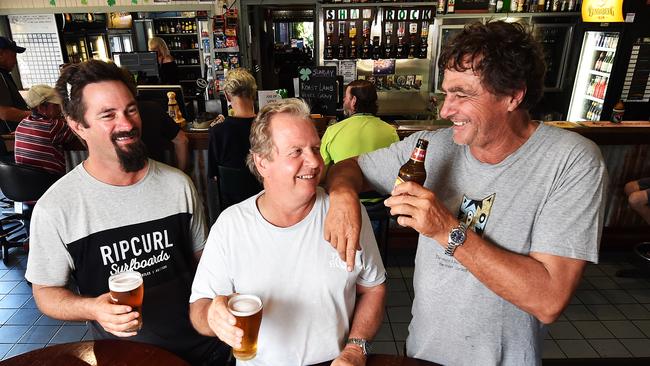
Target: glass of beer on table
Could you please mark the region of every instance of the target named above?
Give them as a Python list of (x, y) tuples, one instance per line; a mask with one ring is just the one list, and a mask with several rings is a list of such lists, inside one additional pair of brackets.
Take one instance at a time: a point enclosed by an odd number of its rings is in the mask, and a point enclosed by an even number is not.
[(137, 318), (138, 324), (133, 328), (126, 330), (126, 332), (132, 332), (140, 330), (142, 326), (142, 307), (144, 290), (143, 283), (143, 279), (141, 273), (134, 271), (124, 271), (110, 276), (108, 280), (110, 292), (110, 299), (113, 304), (127, 305), (131, 307), (132, 311), (136, 311), (139, 313), (139, 317)]
[(239, 360), (249, 360), (255, 358), (257, 351), (257, 341), (259, 329), (261, 324), (263, 304), (260, 298), (254, 295), (240, 294), (234, 294), (228, 301), (228, 309), (236, 317), (236, 327), (242, 329), (244, 333), (242, 338), (241, 347), (233, 350), (233, 356)]

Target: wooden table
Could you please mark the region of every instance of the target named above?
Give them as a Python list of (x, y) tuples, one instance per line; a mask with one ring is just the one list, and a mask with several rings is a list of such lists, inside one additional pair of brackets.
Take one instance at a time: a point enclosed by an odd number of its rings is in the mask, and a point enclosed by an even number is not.
[[(404, 356), (393, 355), (375, 354), (371, 354), (367, 360), (366, 366), (439, 366), (438, 364), (423, 360), (411, 358)], [(331, 361), (322, 363), (312, 366), (329, 366), (331, 363)]]
[(0, 362), (0, 366), (98, 366), (148, 366), (152, 365), (159, 366), (189, 366), (189, 364), (175, 355), (158, 347), (143, 343), (121, 340), (99, 340), (60, 344), (31, 351), (5, 360)]
[(366, 364), (366, 366), (435, 366), (439, 364), (431, 362), (418, 359), (410, 358), (405, 356), (385, 355), (370, 355)]

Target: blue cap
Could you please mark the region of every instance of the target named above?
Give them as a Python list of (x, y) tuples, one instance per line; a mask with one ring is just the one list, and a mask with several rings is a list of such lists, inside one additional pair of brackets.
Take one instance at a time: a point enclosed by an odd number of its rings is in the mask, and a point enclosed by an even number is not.
[(21, 53), (25, 52), (26, 48), (18, 46), (15, 42), (5, 37), (0, 36), (0, 49), (8, 49), (13, 51), (17, 53)]

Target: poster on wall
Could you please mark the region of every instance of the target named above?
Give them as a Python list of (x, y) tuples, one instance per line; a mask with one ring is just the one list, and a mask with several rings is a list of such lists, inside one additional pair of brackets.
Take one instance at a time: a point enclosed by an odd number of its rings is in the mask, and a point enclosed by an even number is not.
[(26, 48), (25, 52), (17, 55), (17, 62), (23, 88), (27, 88), (37, 84), (45, 84), (53, 86), (59, 77), (59, 65), (63, 64), (63, 58), (54, 14), (30, 14), (28, 15), (9, 15), (8, 18), (13, 40), (20, 46)]

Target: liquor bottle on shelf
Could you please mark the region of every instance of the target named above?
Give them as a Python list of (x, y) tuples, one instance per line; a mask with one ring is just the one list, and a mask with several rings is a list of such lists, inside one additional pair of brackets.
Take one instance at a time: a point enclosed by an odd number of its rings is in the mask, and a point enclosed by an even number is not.
[(543, 0), (538, 0), (536, 4), (536, 12), (544, 12), (545, 5), (545, 1)]
[(347, 53), (347, 58), (352, 59), (356, 59), (357, 57), (356, 35), (356, 21), (351, 21), (349, 25), (349, 38), (350, 42)]
[(552, 4), (554, 0), (545, 0), (544, 11), (547, 12), (551, 12), (552, 8)]
[(559, 11), (560, 7), (560, 0), (552, 0), (552, 11), (555, 12)]
[(496, 3), (495, 8), (495, 12), (499, 13), (503, 12), (504, 1), (502, 0), (497, 0)]
[(427, 21), (423, 21), (421, 24), (420, 41), (420, 47), (418, 57), (422, 59), (427, 58), (428, 48), (428, 32), (429, 24)]
[(381, 58), (383, 53), (381, 48), (380, 41), (380, 37), (378, 36), (374, 36), (373, 38), (372, 45), (371, 56), (373, 60), (377, 60)]
[(345, 22), (343, 21), (339, 21), (338, 26), (339, 24), (338, 37), (338, 49), (337, 58), (340, 59), (345, 59), (346, 57), (346, 53), (344, 41), (345, 35)]
[(393, 28), (394, 26), (392, 22), (386, 22), (384, 27), (385, 31), (385, 37), (386, 39), (383, 53), (382, 58), (387, 59), (395, 58), (393, 48), (394, 50), (394, 46), (392, 42)]
[(327, 35), (327, 40), (324, 52), (324, 58), (325, 60), (329, 60), (333, 59), (332, 37), (331, 35)]
[(450, 14), (454, 13), (455, 9), (455, 0), (447, 0), (447, 7), (446, 14)]
[(522, 0), (511, 0), (510, 3), (510, 12), (517, 12), (518, 7), (518, 3)]
[(353, 38), (352, 40), (351, 38), (347, 53), (347, 59), (357, 59), (357, 49), (356, 42)]
[(562, 0), (560, 7), (560, 11), (562, 12), (566, 12), (569, 11), (569, 5), (568, 0)]
[(437, 0), (437, 4), (436, 11), (437, 14), (445, 14), (446, 6), (446, 0)]
[[(511, 4), (511, 0), (503, 0), (502, 3), (501, 11), (499, 12), (506, 13), (510, 12)], [(498, 8), (498, 4), (497, 2), (497, 6)]]
[(333, 41), (334, 25), (332, 21), (329, 21), (325, 23), (326, 27), (326, 35), (327, 39), (324, 52), (324, 59), (329, 60), (333, 59), (334, 57), (334, 52), (332, 43)]
[(596, 61), (594, 66), (594, 70), (601, 71), (601, 68), (604, 57), (605, 52), (599, 52), (599, 56)]
[(370, 59), (371, 57), (371, 47), (369, 39), (366, 37), (364, 37), (363, 45), (362, 46), (360, 58), (363, 59)]
[(488, 12), (493, 13), (497, 12), (496, 11), (497, 0), (496, 2), (496, 0), (489, 0), (488, 8)]
[(402, 21), (403, 22), (398, 22), (397, 37), (398, 41), (397, 42), (397, 48), (395, 56), (395, 58), (405, 58), (409, 49), (405, 47), (405, 31), (406, 23)]
[(409, 40), (407, 58), (412, 59), (416, 57), (416, 47), (417, 49), (416, 40), (418, 26), (418, 23), (414, 22), (410, 22), (412, 23), (409, 23)]

